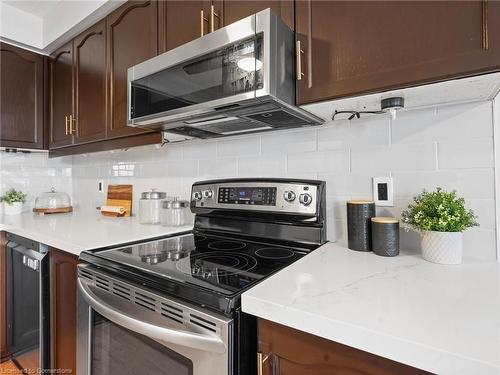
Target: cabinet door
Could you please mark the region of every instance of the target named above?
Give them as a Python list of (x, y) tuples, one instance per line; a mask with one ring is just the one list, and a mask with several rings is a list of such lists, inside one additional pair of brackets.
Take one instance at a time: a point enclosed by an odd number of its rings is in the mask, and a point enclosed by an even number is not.
[(43, 56), (2, 43), (0, 43), (0, 80), (1, 88), (0, 105), (1, 109), (0, 116), (0, 146), (42, 149), (44, 145), (44, 128), (43, 87), (44, 83), (43, 70)]
[(49, 256), (50, 264), (50, 286), (51, 294), (50, 298), (51, 350), (51, 367), (55, 369), (71, 369), (74, 374), (76, 370), (76, 320), (77, 308), (76, 303), (77, 289), (76, 285), (77, 275), (77, 257), (71, 254), (51, 248)]
[(208, 33), (210, 29), (210, 10), (211, 2), (206, 0), (186, 1), (179, 0), (177, 1), (163, 1), (159, 3), (159, 10), (160, 20), (159, 31), (160, 53), (177, 47)]
[(0, 234), (0, 362), (7, 360), (10, 356), (8, 351), (7, 342), (7, 273), (7, 253), (6, 248), (7, 240), (5, 232), (1, 231)]
[(296, 2), (296, 24), (297, 38), (301, 42), (303, 75), (298, 85), (298, 102), (301, 104), (351, 95), (413, 85), (500, 69), (500, 1), (461, 1), (457, 2), (441, 1), (324, 1), (308, 0)]
[(258, 349), (264, 359), (262, 368), (264, 375), (329, 375), (333, 374), (352, 375), (419, 375), (428, 374), (427, 372), (384, 358), (337, 343), (262, 319), (258, 319)]
[(107, 17), (108, 61), (109, 86), (110, 92), (108, 103), (108, 126), (107, 139), (146, 132), (145, 130), (132, 128), (127, 126), (127, 69), (152, 57), (157, 54), (157, 3), (153, 1), (132, 1), (126, 3)]
[(73, 144), (73, 136), (70, 131), (69, 116), (73, 114), (73, 43), (69, 42), (53, 54), (50, 65), (50, 141), (49, 148), (56, 148)]
[(72, 132), (76, 134), (75, 143), (77, 144), (104, 139), (106, 134), (106, 25), (105, 20), (102, 20), (74, 40), (75, 66), (74, 64), (75, 84), (75, 122), (72, 126)]
[(270, 8), (275, 13), (281, 17), (290, 28), (294, 29), (294, 5), (292, 0), (259, 0), (251, 1), (229, 0), (224, 0), (224, 25), (228, 25), (241, 19), (265, 9)]

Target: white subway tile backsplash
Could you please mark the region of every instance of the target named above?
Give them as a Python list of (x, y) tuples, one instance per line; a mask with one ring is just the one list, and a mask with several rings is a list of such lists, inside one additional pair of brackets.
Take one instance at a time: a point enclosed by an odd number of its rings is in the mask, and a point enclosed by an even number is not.
[(316, 150), (316, 129), (309, 130), (305, 130), (284, 132), (275, 132), (263, 135), (261, 143), (261, 151), (262, 155), (284, 155), (287, 153), (298, 153), (314, 151)]
[(273, 156), (249, 157), (242, 157), (238, 159), (238, 176), (245, 177), (282, 177), (286, 176), (286, 157), (283, 155), (277, 155)]
[(476, 140), (472, 139), (454, 142), (440, 142), (438, 145), (438, 161), (440, 169), (448, 169), (453, 168), (457, 169), (474, 168), (484, 168), (493, 167), (494, 165), (493, 138)]
[(183, 159), (196, 159), (215, 158), (217, 154), (217, 143), (212, 141), (193, 141), (187, 142), (183, 145)]
[(478, 170), (471, 169), (457, 170), (458, 180), (458, 193), (463, 196), (468, 198), (487, 199), (495, 199), (494, 170), (492, 169), (476, 169)]
[[(189, 177), (198, 175), (198, 160), (183, 160), (181, 161), (170, 161), (166, 163), (166, 167), (167, 171), (169, 177)], [(151, 175), (148, 176), (151, 177)]]
[[(346, 244), (346, 200), (356, 198), (370, 198), (372, 194), (372, 177), (393, 176), (395, 207), (377, 207), (377, 214), (399, 217), (413, 197), (423, 189), (432, 190), (438, 186), (451, 190), (455, 189), (478, 214), (481, 227), (466, 232), (465, 255), (488, 259), (495, 259), (495, 200), (492, 109), (491, 101), (401, 111), (393, 122), (388, 115), (370, 116), (350, 121), (344, 120), (330, 121), (319, 127), (256, 134), (212, 140), (191, 141), (180, 144), (157, 145), (48, 160), (47, 154), (13, 155), (0, 152), (0, 187), (3, 192), (10, 186), (29, 192), (30, 203), (40, 191), (48, 191), (53, 184), (56, 189), (73, 193), (74, 202), (82, 207), (91, 208), (103, 204), (106, 195), (97, 192), (97, 180), (103, 180), (105, 184), (130, 183), (134, 184), (134, 210), (136, 210), (140, 192), (154, 188), (185, 198), (189, 198), (191, 183), (203, 179), (259, 176), (321, 179), (327, 182), (327, 215), (329, 236)], [(420, 239), (417, 233), (401, 231), (401, 246), (417, 252), (420, 248)], [(331, 110), (331, 105), (325, 105), (325, 114)]]
[(374, 147), (351, 150), (351, 170), (354, 172), (371, 171), (375, 170), (386, 171), (415, 170), (431, 170), (436, 169), (436, 148), (434, 143), (424, 143), (426, 144), (397, 145), (386, 147)]
[(392, 173), (393, 181), (394, 198), (408, 198), (412, 197), (417, 193), (423, 190), (432, 190), (438, 187), (440, 187), (446, 190), (457, 190), (459, 187), (459, 174), (453, 171), (434, 170), (436, 171), (397, 171)]
[(313, 171), (318, 172), (331, 172), (348, 171), (349, 165), (348, 161), (349, 159), (349, 152), (346, 148), (341, 150), (336, 150), (315, 152), (311, 152), (295, 154), (288, 154), (287, 169), (288, 167), (288, 174), (292, 173), (309, 172)]
[(430, 141), (436, 141), (465, 140), (492, 137), (493, 131), (491, 111), (491, 102), (481, 102), (479, 103), (470, 103), (459, 106), (455, 105), (451, 106), (444, 106), (437, 108), (429, 108), (406, 111), (402, 111), (392, 123), (392, 144), (413, 143), (422, 143)]
[(215, 159), (201, 159), (199, 162), (199, 176), (203, 178), (207, 178), (232, 177), (237, 176), (238, 170), (238, 165), (237, 158), (221, 158)]
[(236, 156), (249, 156), (256, 155), (260, 154), (260, 136), (248, 136), (250, 137), (238, 138), (230, 138), (222, 140), (217, 143), (217, 154), (219, 157)]

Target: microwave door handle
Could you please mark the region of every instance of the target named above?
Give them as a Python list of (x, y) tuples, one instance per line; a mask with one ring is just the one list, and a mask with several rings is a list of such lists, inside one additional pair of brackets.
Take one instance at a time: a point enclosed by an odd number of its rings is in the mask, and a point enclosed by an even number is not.
[(86, 301), (96, 312), (113, 322), (132, 331), (161, 342), (168, 344), (168, 343), (182, 346), (190, 348), (222, 354), (227, 351), (226, 347), (222, 339), (214, 336), (206, 335), (165, 327), (149, 323), (124, 313), (118, 311), (108, 304), (95, 294), (92, 291), (88, 285), (80, 279), (78, 279), (78, 286), (79, 290)]

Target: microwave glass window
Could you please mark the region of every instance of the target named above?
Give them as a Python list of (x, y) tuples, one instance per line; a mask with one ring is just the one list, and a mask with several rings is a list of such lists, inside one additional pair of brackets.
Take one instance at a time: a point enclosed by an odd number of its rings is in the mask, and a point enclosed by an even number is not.
[(92, 347), (92, 375), (108, 375), (112, 374), (129, 375), (142, 375), (146, 374), (165, 375), (193, 375), (193, 365), (192, 361), (149, 338), (136, 333), (113, 323), (94, 311), (93, 316)]
[(263, 45), (263, 38), (260, 34), (252, 38), (238, 42), (213, 52), (166, 69), (140, 79), (131, 82), (131, 118), (138, 118), (175, 109), (257, 90), (263, 88)]

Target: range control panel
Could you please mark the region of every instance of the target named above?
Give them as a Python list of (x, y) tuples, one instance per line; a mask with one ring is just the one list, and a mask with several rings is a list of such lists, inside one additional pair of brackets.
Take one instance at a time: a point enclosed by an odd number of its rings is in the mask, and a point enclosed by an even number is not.
[(257, 182), (230, 182), (210, 183), (197, 185), (193, 185), (192, 196), (192, 204), (198, 208), (250, 210), (310, 215), (316, 215), (317, 211), (318, 190), (317, 186), (313, 184), (270, 182), (255, 181)]

